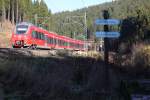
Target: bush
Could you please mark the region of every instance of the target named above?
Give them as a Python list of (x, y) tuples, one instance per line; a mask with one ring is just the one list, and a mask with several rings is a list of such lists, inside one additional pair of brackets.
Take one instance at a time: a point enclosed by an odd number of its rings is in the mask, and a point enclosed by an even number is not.
[(92, 51), (88, 51), (87, 54), (88, 57), (91, 57), (97, 59), (102, 59), (103, 58), (101, 53), (100, 52)]
[(148, 68), (150, 65), (150, 46), (142, 45), (137, 45), (139, 46), (134, 46), (132, 53), (133, 57), (133, 65), (135, 66), (139, 66), (144, 68)]
[(72, 51), (72, 56), (77, 57), (84, 57), (93, 58), (97, 60), (102, 60), (103, 57), (101, 53), (96, 51), (74, 51), (73, 53)]
[(66, 50), (57, 50), (56, 53), (58, 56), (69, 56), (70, 55), (70, 51)]

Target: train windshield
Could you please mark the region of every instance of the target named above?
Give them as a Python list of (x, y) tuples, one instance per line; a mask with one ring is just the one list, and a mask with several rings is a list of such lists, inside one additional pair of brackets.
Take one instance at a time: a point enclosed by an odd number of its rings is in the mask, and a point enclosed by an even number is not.
[(26, 25), (17, 25), (16, 30), (16, 34), (25, 34), (27, 32), (28, 28), (28, 26)]

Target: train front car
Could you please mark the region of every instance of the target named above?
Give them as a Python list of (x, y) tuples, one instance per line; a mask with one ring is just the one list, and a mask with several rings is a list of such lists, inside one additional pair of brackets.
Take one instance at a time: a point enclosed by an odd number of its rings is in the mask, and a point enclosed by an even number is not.
[(27, 47), (27, 45), (30, 40), (28, 35), (29, 27), (30, 25), (27, 23), (19, 23), (21, 24), (17, 24), (15, 29), (13, 33), (12, 32), (11, 44), (12, 42), (12, 47), (15, 48), (19, 48), (24, 47), (22, 48)]

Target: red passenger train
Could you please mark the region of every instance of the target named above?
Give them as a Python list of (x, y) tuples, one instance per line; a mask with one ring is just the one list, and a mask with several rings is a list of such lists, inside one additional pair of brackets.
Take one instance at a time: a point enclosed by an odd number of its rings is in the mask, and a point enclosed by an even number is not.
[(46, 48), (63, 49), (80, 50), (86, 50), (84, 49), (85, 45), (85, 42), (80, 40), (76, 40), (68, 37), (59, 35), (53, 32), (50, 32), (46, 30), (33, 25), (34, 24), (26, 23), (28, 22), (24, 22), (17, 24), (15, 29), (13, 33), (12, 34), (11, 43), (13, 48), (19, 48), (24, 47), (22, 48), (28, 47), (35, 48), (39, 47), (42, 48)]

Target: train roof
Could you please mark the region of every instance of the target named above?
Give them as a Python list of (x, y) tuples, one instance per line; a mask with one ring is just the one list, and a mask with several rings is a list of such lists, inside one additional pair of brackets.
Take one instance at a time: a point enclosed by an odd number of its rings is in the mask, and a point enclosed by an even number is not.
[(35, 26), (31, 23), (27, 22), (23, 22), (16, 24), (19, 25), (24, 25), (31, 26)]
[(31, 26), (41, 29), (47, 33), (47, 34), (51, 34), (59, 38), (71, 41), (71, 42), (75, 42), (81, 43), (85, 42), (81, 40), (77, 40), (66, 36), (60, 35), (55, 32), (46, 30), (41, 27), (36, 26), (31, 23), (27, 22), (22, 22), (17, 24), (18, 25), (24, 25)]

